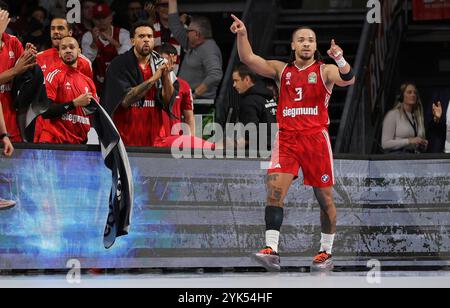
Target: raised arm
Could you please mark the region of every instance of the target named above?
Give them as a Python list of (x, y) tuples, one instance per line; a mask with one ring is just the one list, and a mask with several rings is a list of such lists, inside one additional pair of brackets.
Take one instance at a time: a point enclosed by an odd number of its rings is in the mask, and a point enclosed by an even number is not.
[(187, 30), (185, 29), (183, 24), (181, 23), (178, 10), (178, 5), (177, 0), (169, 0), (169, 28), (176, 40), (180, 43), (183, 48), (183, 49), (187, 50), (189, 49), (188, 38)]
[(234, 20), (234, 21), (230, 29), (233, 33), (237, 35), (237, 43), (240, 60), (250, 68), (251, 70), (259, 75), (277, 80), (279, 79), (282, 72), (286, 64), (282, 62), (278, 61), (268, 61), (259, 56), (254, 53), (249, 41), (246, 27), (244, 23), (238, 18), (234, 15), (230, 15)]
[(324, 72), (326, 81), (328, 87), (331, 88), (335, 85), (342, 87), (346, 87), (355, 84), (355, 77), (352, 68), (348, 62), (344, 58), (344, 53), (342, 49), (336, 44), (334, 38), (331, 42), (331, 46), (328, 51), (328, 55), (335, 61), (337, 65), (326, 65)]

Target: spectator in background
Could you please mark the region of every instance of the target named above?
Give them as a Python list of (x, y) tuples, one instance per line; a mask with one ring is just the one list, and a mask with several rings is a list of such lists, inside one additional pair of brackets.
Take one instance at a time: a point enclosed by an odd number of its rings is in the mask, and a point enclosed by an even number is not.
[(174, 73), (178, 75), (181, 61), (183, 56), (181, 45), (175, 38), (169, 28), (169, 13), (168, 0), (155, 0), (154, 3), (149, 3), (144, 7), (149, 16), (149, 22), (152, 23), (155, 30), (155, 49), (158, 53), (160, 51), (160, 47), (165, 43), (167, 43), (175, 47), (179, 56), (177, 57), (177, 61), (174, 66)]
[(81, 23), (76, 23), (73, 28), (73, 37), (77, 39), (78, 42), (82, 42), (83, 35), (88, 32), (93, 30), (94, 26), (93, 15), (95, 5), (97, 4), (96, 1), (92, 0), (85, 0), (80, 4), (82, 4), (81, 19)]
[[(267, 130), (263, 133), (266, 134), (267, 144), (263, 150), (271, 150), (272, 146), (272, 134), (271, 125), (277, 122), (276, 118), (277, 110), (277, 104), (274, 98), (273, 92), (268, 89), (262, 81), (258, 80), (258, 76), (254, 73), (245, 65), (240, 65), (233, 70), (233, 86), (240, 95), (242, 99), (239, 108), (239, 122), (245, 126), (251, 123), (257, 124), (258, 132), (257, 141), (258, 149), (260, 149), (260, 124), (267, 124)], [(237, 148), (249, 148), (250, 144), (249, 136), (245, 136), (245, 138), (237, 139)], [(258, 150), (253, 148), (252, 148), (252, 150)]]
[(26, 33), (24, 37), (24, 41), (31, 43), (35, 45), (38, 51), (46, 50), (49, 46), (48, 38), (46, 34), (48, 29), (47, 15), (47, 11), (42, 7), (37, 7), (33, 12), (31, 16), (28, 20)]
[(205, 17), (191, 17), (191, 21), (187, 30), (180, 21), (180, 17), (178, 13), (178, 5), (177, 0), (169, 0), (169, 27), (175, 37), (181, 44), (186, 53), (182, 63), (179, 76), (187, 81), (193, 90), (193, 95), (194, 99), (215, 99), (217, 94), (217, 90), (223, 76), (222, 65), (222, 55), (220, 50), (216, 43), (212, 38), (211, 22)]
[(128, 3), (127, 12), (127, 22), (125, 28), (129, 31), (135, 23), (141, 21), (146, 21), (148, 17), (146, 12), (141, 2), (141, 1), (136, 0), (132, 0)]
[(425, 114), (426, 131), (429, 144), (427, 152), (430, 153), (444, 153), (445, 151), (447, 134), (447, 125), (448, 120), (446, 112), (448, 108), (450, 99), (450, 90), (446, 89), (440, 89), (440, 90), (433, 92), (430, 102), (433, 104), (426, 107)]
[(92, 79), (81, 73), (77, 68), (80, 51), (79, 45), (75, 38), (70, 37), (66, 37), (61, 40), (59, 48), (59, 52), (62, 63), (46, 76), (46, 89), (50, 104), (48, 111), (43, 114), (43, 117), (46, 121), (39, 139), (39, 143), (68, 144), (86, 144), (88, 133), (91, 127), (90, 119), (86, 114), (83, 108), (89, 105), (92, 100), (98, 102), (95, 86)]
[(425, 122), (426, 134), (428, 142), (427, 153), (442, 153), (444, 152), (446, 132), (446, 126), (445, 117), (443, 114), (443, 107), (440, 101), (439, 102), (433, 103), (428, 109), (424, 116)]
[(383, 123), (382, 146), (386, 153), (418, 153), (426, 151), (428, 144), (425, 135), (425, 131), (423, 111), (423, 106), (416, 86), (411, 83), (404, 83), (400, 89), (400, 95), (398, 104), (386, 116)]
[(132, 48), (129, 31), (122, 28), (112, 26), (113, 16), (112, 12), (107, 4), (99, 4), (94, 7), (93, 15), (95, 27), (84, 35), (82, 41), (82, 46), (83, 54), (93, 62), (94, 72), (94, 79), (98, 93), (102, 93), (103, 86), (105, 79), (106, 71), (112, 60), (119, 55), (123, 54)]
[(44, 8), (46, 9), (46, 10), (52, 18), (57, 17), (65, 17), (67, 9), (67, 0), (39, 0), (39, 5)]

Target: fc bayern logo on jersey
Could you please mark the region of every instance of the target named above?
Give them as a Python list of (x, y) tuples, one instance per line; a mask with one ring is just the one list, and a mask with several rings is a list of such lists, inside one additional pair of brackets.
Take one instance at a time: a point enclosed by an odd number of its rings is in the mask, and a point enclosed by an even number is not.
[(330, 180), (330, 176), (328, 175), (323, 175), (321, 179), (324, 184), (328, 183)]
[(317, 74), (314, 72), (313, 72), (309, 74), (308, 79), (308, 83), (311, 84), (317, 84)]
[(10, 59), (14, 59), (15, 57), (15, 53), (12, 51), (9, 52), (9, 57)]

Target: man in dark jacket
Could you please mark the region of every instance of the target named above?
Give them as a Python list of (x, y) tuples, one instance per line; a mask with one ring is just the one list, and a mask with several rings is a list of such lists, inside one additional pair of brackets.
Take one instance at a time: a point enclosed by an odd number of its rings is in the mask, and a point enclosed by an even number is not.
[[(275, 134), (275, 131), (271, 129), (272, 124), (276, 124), (277, 103), (273, 96), (273, 92), (266, 87), (263, 82), (258, 81), (258, 76), (254, 73), (245, 65), (240, 65), (234, 69), (233, 76), (233, 86), (240, 95), (242, 100), (239, 107), (239, 118), (238, 122), (246, 126), (249, 124), (254, 123), (258, 129), (257, 143), (259, 150), (270, 150), (272, 145), (272, 134)], [(248, 134), (243, 138), (238, 138), (237, 143), (238, 148), (245, 146), (247, 148), (252, 149), (250, 138), (254, 138), (257, 136), (248, 136)], [(260, 134), (267, 134), (267, 144), (265, 145), (260, 143), (263, 139)], [(268, 129), (263, 129), (265, 124)]]

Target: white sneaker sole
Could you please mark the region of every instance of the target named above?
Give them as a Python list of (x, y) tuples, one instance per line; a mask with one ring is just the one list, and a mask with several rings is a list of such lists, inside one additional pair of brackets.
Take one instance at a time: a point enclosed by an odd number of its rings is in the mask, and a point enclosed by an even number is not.
[(330, 259), (321, 264), (317, 264), (313, 263), (311, 266), (311, 271), (322, 272), (329, 272), (333, 270), (334, 268), (334, 264), (332, 259)]
[(272, 262), (270, 262), (270, 257), (275, 258), (280, 258), (276, 256), (271, 256), (265, 255), (258, 253), (253, 253), (251, 256), (253, 260), (254, 260), (257, 262), (267, 270), (267, 271), (272, 272), (278, 272), (281, 270), (281, 266), (279, 264), (275, 264)]

